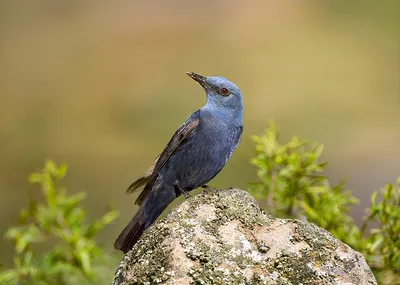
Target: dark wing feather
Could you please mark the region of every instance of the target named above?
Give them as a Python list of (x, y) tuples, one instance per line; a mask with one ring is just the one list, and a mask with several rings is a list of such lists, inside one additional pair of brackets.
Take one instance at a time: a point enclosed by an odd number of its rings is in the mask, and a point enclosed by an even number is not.
[(127, 191), (129, 193), (133, 192), (136, 189), (143, 185), (145, 185), (143, 190), (136, 200), (134, 204), (141, 205), (144, 200), (150, 192), (157, 177), (158, 173), (162, 168), (171, 156), (179, 146), (195, 129), (199, 125), (199, 120), (197, 112), (196, 112), (176, 131), (167, 145), (164, 149), (162, 153), (159, 155), (145, 174), (130, 185)]
[(136, 180), (130, 185), (126, 191), (127, 195), (128, 194), (132, 193), (139, 189), (143, 186), (148, 182), (149, 178), (153, 172), (157, 162), (160, 156), (157, 156), (155, 160), (153, 162), (151, 166), (141, 177)]

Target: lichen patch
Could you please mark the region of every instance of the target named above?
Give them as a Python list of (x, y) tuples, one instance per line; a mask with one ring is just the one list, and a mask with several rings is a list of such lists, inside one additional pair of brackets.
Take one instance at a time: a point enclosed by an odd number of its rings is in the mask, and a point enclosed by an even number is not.
[(220, 227), (218, 231), (220, 237), (222, 242), (228, 245), (234, 246), (240, 243), (239, 236), (242, 235), (243, 237), (243, 234), (237, 230), (238, 226), (238, 223), (234, 221), (230, 221), (221, 226)]
[(195, 211), (194, 213), (195, 217), (201, 221), (205, 221), (207, 222), (215, 220), (217, 217), (215, 213), (215, 207), (211, 205), (200, 205)]
[(186, 272), (195, 264), (189, 259), (188, 259), (184, 251), (182, 246), (178, 240), (173, 240), (170, 245), (171, 249), (170, 250), (170, 254), (168, 264), (169, 262), (169, 269), (175, 273), (173, 274), (180, 278), (186, 276)]

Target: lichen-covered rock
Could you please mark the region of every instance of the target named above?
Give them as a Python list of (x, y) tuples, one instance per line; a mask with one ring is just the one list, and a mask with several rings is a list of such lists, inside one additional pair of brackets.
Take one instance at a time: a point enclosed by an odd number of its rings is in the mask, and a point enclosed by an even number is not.
[(354, 285), (376, 284), (376, 281), (362, 255), (336, 239), (328, 232), (312, 224), (296, 220), (283, 220), (268, 216), (261, 210), (258, 204), (247, 192), (237, 189), (232, 189), (210, 194), (202, 194), (192, 197), (175, 207), (168, 216), (148, 229), (132, 250), (123, 257), (117, 270), (113, 285), (144, 284), (303, 284), (331, 284)]

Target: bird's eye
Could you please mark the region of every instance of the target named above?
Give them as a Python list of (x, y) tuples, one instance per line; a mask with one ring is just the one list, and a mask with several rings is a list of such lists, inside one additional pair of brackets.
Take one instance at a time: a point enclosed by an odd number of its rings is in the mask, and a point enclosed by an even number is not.
[(231, 92), (226, 88), (221, 88), (219, 91), (221, 95), (226, 96)]

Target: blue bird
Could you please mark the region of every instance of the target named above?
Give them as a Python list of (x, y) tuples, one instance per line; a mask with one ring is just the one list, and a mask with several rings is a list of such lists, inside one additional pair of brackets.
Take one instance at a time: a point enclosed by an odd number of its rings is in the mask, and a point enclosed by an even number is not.
[(206, 184), (220, 172), (227, 162), (239, 143), (243, 129), (242, 122), (243, 105), (241, 92), (235, 84), (222, 77), (215, 76), (205, 77), (195, 73), (187, 72), (189, 76), (203, 87), (206, 93), (206, 104), (190, 116), (175, 133), (163, 151), (155, 160), (145, 174), (130, 185), (126, 192), (130, 193), (144, 186), (143, 190), (135, 202), (140, 208), (115, 241), (114, 247), (125, 253), (131, 249), (143, 233), (157, 218), (175, 198), (183, 194), (187, 199), (189, 195), (187, 192)]

